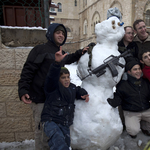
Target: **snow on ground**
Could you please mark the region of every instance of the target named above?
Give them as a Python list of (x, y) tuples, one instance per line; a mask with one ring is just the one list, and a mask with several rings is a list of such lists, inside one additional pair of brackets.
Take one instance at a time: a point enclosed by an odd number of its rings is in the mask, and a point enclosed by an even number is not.
[(9, 142), (4, 142), (0, 143), (0, 150), (34, 150), (34, 142), (36, 141), (32, 140), (26, 140), (22, 142), (13, 142), (7, 143)]

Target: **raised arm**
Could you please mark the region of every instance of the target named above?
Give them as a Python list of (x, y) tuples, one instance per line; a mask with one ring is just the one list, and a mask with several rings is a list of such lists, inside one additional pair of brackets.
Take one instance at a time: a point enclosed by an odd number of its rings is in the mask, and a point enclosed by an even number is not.
[(67, 53), (63, 55), (62, 52), (62, 47), (60, 47), (60, 51), (56, 52), (55, 55), (55, 62), (51, 64), (50, 69), (49, 71), (46, 79), (44, 88), (45, 92), (45, 93), (49, 93), (53, 91), (57, 88), (59, 81), (59, 79), (61, 67), (60, 63), (64, 58), (67, 54)]

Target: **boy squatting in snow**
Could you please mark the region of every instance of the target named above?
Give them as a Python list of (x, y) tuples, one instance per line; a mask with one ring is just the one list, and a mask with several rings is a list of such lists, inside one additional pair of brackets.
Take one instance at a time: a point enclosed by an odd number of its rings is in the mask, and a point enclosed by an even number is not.
[(44, 131), (49, 138), (49, 139), (48, 143), (51, 150), (69, 150), (70, 144), (70, 131), (69, 126), (73, 123), (75, 104), (74, 106), (75, 99), (81, 99), (86, 101), (84, 102), (89, 102), (89, 96), (87, 92), (83, 88), (77, 87), (74, 84), (70, 83), (70, 74), (67, 68), (61, 67), (60, 63), (67, 54), (62, 55), (62, 51), (60, 48), (60, 51), (56, 52), (55, 55), (55, 61), (50, 67), (47, 78), (46, 79), (44, 88), (46, 97), (46, 99), (43, 110), (41, 116), (41, 121), (43, 125), (44, 129)]
[[(113, 107), (116, 107), (121, 105), (122, 107), (125, 119), (125, 123), (126, 129), (128, 133), (132, 138), (136, 138), (136, 136), (140, 130), (142, 130), (144, 134), (150, 136), (150, 102), (149, 104), (150, 96), (150, 84), (147, 80), (147, 79), (142, 78), (142, 73), (139, 62), (133, 59), (133, 60), (127, 63), (126, 65), (127, 77), (128, 77), (127, 80), (122, 80), (118, 83), (116, 87), (116, 91), (114, 94), (114, 98), (112, 99), (108, 98), (107, 100), (109, 104)], [(141, 120), (141, 125), (140, 123)]]

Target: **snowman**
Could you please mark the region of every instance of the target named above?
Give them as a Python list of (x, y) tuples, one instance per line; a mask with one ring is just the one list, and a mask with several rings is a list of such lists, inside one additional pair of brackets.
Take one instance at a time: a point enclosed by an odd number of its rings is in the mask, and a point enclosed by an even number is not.
[[(107, 102), (107, 98), (113, 98), (113, 89), (120, 80), (122, 75), (125, 69), (119, 66), (120, 65), (115, 65), (115, 69), (118, 71), (117, 75), (113, 76), (111, 71), (109, 67), (105, 67), (105, 72), (98, 77), (94, 74), (89, 74), (89, 70), (93, 70), (103, 64), (107, 59), (111, 55), (115, 56), (119, 56), (118, 48), (117, 43), (123, 38), (124, 34), (124, 29), (121, 22), (119, 18), (115, 16), (111, 16), (106, 20), (100, 23), (96, 24), (95, 28), (95, 32), (97, 37), (97, 44), (93, 48), (91, 53), (92, 57), (91, 60), (88, 53), (84, 54), (80, 59), (78, 63), (77, 70), (78, 74), (82, 80), (81, 86), (88, 91), (89, 96), (89, 100), (88, 104), (83, 101), (76, 101), (75, 104), (76, 106), (75, 111), (74, 122), (70, 129), (71, 133), (71, 146), (73, 149), (84, 150), (105, 150), (109, 148), (119, 137), (122, 132), (123, 127), (120, 119), (118, 109), (116, 108), (112, 108)], [(125, 60), (121, 57), (119, 59), (119, 63), (125, 64)], [(88, 64), (90, 60), (91, 61), (90, 69)]]

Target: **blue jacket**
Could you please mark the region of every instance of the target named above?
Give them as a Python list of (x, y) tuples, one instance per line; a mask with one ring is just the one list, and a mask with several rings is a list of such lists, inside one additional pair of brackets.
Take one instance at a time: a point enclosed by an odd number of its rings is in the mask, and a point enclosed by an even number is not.
[(78, 86), (78, 87), (71, 83), (70, 84), (68, 88), (64, 87), (59, 81), (61, 66), (54, 63), (53, 63), (50, 68), (50, 70), (46, 79), (45, 86), (44, 88), (46, 96), (46, 100), (44, 106), (41, 116), (41, 122), (52, 121), (53, 121), (60, 124), (69, 126), (73, 123), (75, 104), (74, 106), (75, 99), (82, 99), (81, 96), (86, 95), (87, 95), (87, 92), (82, 88)]

